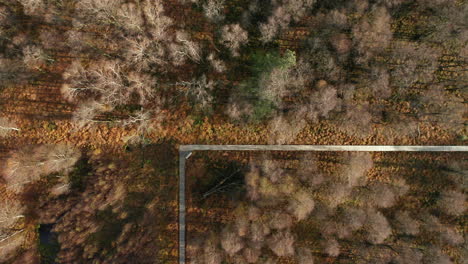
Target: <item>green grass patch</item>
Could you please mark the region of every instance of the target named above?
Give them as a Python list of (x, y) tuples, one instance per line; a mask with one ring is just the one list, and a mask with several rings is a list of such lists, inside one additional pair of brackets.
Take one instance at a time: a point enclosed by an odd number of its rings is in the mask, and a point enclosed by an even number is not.
[(296, 57), (295, 52), (288, 50), (282, 55), (278, 52), (270, 52), (258, 51), (254, 52), (249, 56), (246, 64), (247, 68), (246, 70), (250, 73), (250, 77), (240, 83), (237, 88), (237, 93), (240, 100), (247, 100), (253, 106), (253, 113), (251, 116), (247, 117), (248, 121), (255, 123), (260, 122), (269, 118), (277, 108), (277, 104), (266, 96), (268, 87), (263, 87), (261, 83), (263, 79), (269, 78), (273, 70), (278, 68), (283, 69), (288, 69), (296, 64)]

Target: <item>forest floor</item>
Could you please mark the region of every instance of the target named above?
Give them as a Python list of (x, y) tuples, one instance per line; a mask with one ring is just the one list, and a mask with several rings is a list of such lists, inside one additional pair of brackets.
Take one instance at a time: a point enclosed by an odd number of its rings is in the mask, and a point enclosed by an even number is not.
[[(27, 120), (23, 119), (16, 121), (21, 131), (10, 137), (1, 140), (1, 145), (8, 149), (25, 144), (53, 144), (62, 143), (69, 144), (79, 147), (87, 147), (94, 149), (105, 147), (111, 149), (122, 148), (125, 144), (125, 138), (134, 134), (135, 130), (131, 128), (125, 128), (108, 124), (99, 124), (91, 128), (75, 129), (72, 122), (67, 120), (54, 121), (34, 120)], [(172, 142), (177, 144), (269, 144), (271, 140), (268, 127), (264, 125), (241, 125), (214, 120), (212, 121), (206, 119), (196, 125), (191, 118), (182, 116), (174, 113), (163, 127), (158, 127), (148, 135), (153, 143)], [(335, 125), (325, 122), (315, 124), (308, 124), (299, 134), (296, 139), (291, 140), (288, 144), (332, 145), (462, 145), (463, 141), (450, 135), (440, 128), (430, 126), (420, 127), (420, 135), (413, 138), (393, 137), (388, 137), (379, 126), (375, 127), (375, 135), (365, 138), (351, 137), (337, 130)]]

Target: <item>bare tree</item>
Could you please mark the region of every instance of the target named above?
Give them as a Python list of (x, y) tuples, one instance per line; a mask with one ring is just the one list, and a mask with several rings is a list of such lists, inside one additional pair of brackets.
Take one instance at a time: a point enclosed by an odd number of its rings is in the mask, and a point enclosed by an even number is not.
[(265, 43), (270, 42), (278, 35), (279, 30), (277, 25), (274, 21), (274, 19), (269, 19), (267, 23), (260, 24), (260, 31), (262, 35), (261, 41)]
[[(149, 121), (153, 120), (152, 119), (152, 113), (151, 111), (141, 110), (135, 114), (131, 116), (127, 119), (123, 121), (123, 125), (126, 126), (137, 124), (140, 126), (144, 126), (145, 127), (149, 126)], [(147, 128), (145, 128), (139, 128), (136, 130), (143, 130)]]
[(298, 262), (298, 264), (314, 264), (314, 259), (312, 254), (310, 250), (305, 248), (301, 248), (296, 251), (296, 258)]
[(377, 52), (381, 51), (388, 46), (392, 38), (392, 32), (390, 28), (391, 19), (390, 15), (385, 7), (376, 7), (369, 15), (369, 17), (365, 17), (362, 21), (354, 26), (352, 30), (353, 38), (358, 51), (360, 55), (358, 59), (359, 62), (366, 62)]
[(367, 213), (366, 228), (367, 226), (367, 239), (370, 243), (375, 244), (380, 244), (384, 242), (391, 234), (392, 230), (385, 216), (380, 212), (373, 209), (369, 209)]
[(23, 61), (26, 67), (32, 69), (38, 69), (44, 66), (47, 62), (52, 61), (52, 60), (40, 47), (34, 46), (27, 46), (23, 48)]
[(371, 133), (372, 129), (372, 121), (373, 115), (368, 111), (368, 107), (364, 105), (360, 105), (355, 104), (347, 106), (345, 115), (342, 120), (339, 129), (350, 135), (356, 136), (362, 138), (367, 137)]
[[(13, 227), (18, 220), (25, 217), (23, 214), (25, 208), (24, 207), (18, 200), (8, 200), (6, 199), (1, 202), (0, 203), (0, 230), (9, 229)], [(0, 236), (0, 240), (2, 239)]]
[(367, 184), (367, 176), (366, 178), (367, 173), (373, 166), (372, 154), (366, 152), (356, 153), (352, 152), (349, 156), (349, 160), (347, 161), (347, 165), (344, 169), (343, 174), (347, 181), (350, 186), (361, 186)]
[(186, 32), (178, 31), (177, 33), (176, 31), (176, 36), (175, 40), (182, 45), (183, 49), (183, 51), (182, 51), (185, 55), (187, 57), (196, 62), (199, 62), (201, 59), (201, 53), (199, 44), (191, 40), (189, 36)]
[(130, 62), (134, 61), (136, 65), (128, 64), (128, 68), (134, 68), (138, 71), (147, 71), (149, 67), (156, 65), (161, 66), (166, 66), (170, 62), (168, 59), (168, 45), (170, 45), (169, 41), (164, 42), (162, 41), (154, 41), (149, 39), (145, 37), (138, 36), (134, 38), (128, 39), (129, 46), (126, 55), (127, 60)]
[(349, 28), (349, 19), (346, 13), (346, 9), (334, 9), (329, 11), (323, 18), (325, 25), (328, 27), (343, 29)]
[(377, 183), (370, 185), (368, 188), (370, 189), (368, 193), (367, 202), (369, 205), (374, 206), (380, 208), (387, 208), (392, 207), (395, 203), (397, 198), (395, 194), (391, 188), (386, 184), (382, 183)]
[(261, 177), (259, 183), (259, 188), (258, 190), (261, 195), (262, 200), (258, 201), (269, 202), (274, 203), (279, 201), (277, 198), (281, 197), (282, 195), (280, 188), (277, 183), (273, 183), (272, 181), (265, 177)]
[(61, 92), (65, 99), (72, 102), (77, 101), (83, 98), (83, 97), (87, 95), (85, 94), (93, 89), (90, 87), (92, 79), (89, 73), (83, 66), (79, 61), (74, 61), (64, 72), (62, 76), (64, 80), (64, 83), (61, 88)]
[(420, 135), (420, 127), (418, 122), (414, 118), (410, 117), (401, 116), (396, 118), (389, 123), (387, 128), (384, 130), (384, 134), (390, 137), (397, 137), (401, 136), (414, 137)]
[(43, 174), (47, 174), (55, 172), (59, 172), (68, 173), (81, 156), (81, 154), (79, 150), (69, 145), (58, 144), (56, 145), (43, 145), (36, 148), (36, 153), (45, 159), (44, 164)]
[(322, 118), (326, 118), (329, 116), (330, 112), (334, 110), (339, 105), (340, 101), (337, 95), (337, 89), (330, 85), (324, 84), (326, 85), (318, 85), (317, 89), (311, 95), (308, 103), (301, 111), (303, 111), (305, 115), (310, 121), (314, 122), (318, 122)]
[(105, 24), (117, 24), (118, 20), (118, 16), (117, 11), (118, 13), (119, 8), (123, 1), (121, 0), (82, 0), (77, 3), (76, 7), (80, 17), (86, 22), (90, 21), (94, 21)]
[(408, 89), (406, 89), (418, 81), (420, 82), (429, 83), (433, 81), (434, 73), (439, 68), (439, 59), (441, 55), (441, 51), (439, 49), (424, 43), (416, 43), (405, 41), (396, 41), (391, 45), (392, 49), (390, 55), (389, 62), (392, 66), (392, 70), (389, 71), (391, 84), (395, 85), (399, 88), (398, 92), (401, 94), (407, 94)]
[(416, 104), (416, 108), (418, 112), (418, 116), (421, 121), (432, 122), (444, 128), (449, 131), (458, 132), (465, 130), (465, 116), (467, 112), (464, 106), (465, 104), (462, 98), (460, 98), (452, 94), (447, 93), (442, 85), (431, 85), (427, 91), (419, 98), (420, 103)]
[(212, 93), (215, 86), (215, 82), (207, 79), (205, 75), (202, 75), (199, 79), (195, 79), (190, 82), (185, 81), (181, 82), (177, 82), (176, 84), (185, 88), (185, 94), (191, 103), (196, 109), (204, 111), (209, 111), (212, 103), (213, 99)]
[(294, 21), (299, 21), (312, 7), (316, 2), (316, 0), (284, 0), (280, 2), (284, 3), (283, 4), (283, 6), (288, 12), (291, 16)]
[[(63, 40), (63, 34), (59, 29), (52, 27), (53, 28), (50, 27), (46, 29), (41, 28), (39, 31), (39, 35), (40, 43), (43, 50), (44, 48), (43, 52), (46, 56), (47, 54), (46, 50), (61, 50), (67, 47), (66, 43)], [(47, 58), (49, 62), (54, 62), (53, 58), (49, 55)]]
[(431, 214), (427, 213), (424, 214), (420, 216), (420, 218), (423, 223), (422, 227), (428, 232), (432, 233), (436, 233), (441, 231), (443, 228), (444, 227), (440, 221), (437, 217)]
[(203, 11), (205, 16), (210, 20), (214, 22), (218, 22), (224, 19), (224, 13), (223, 15), (224, 5), (225, 0), (208, 0), (203, 6)]
[(248, 247), (249, 248), (244, 248), (242, 252), (245, 259), (247, 263), (257, 263), (258, 260), (261, 255), (261, 251), (260, 249)]
[(21, 191), (24, 185), (27, 184), (32, 183), (40, 179), (41, 176), (56, 172), (60, 172), (66, 175), (69, 170), (73, 167), (80, 157), (80, 152), (71, 146), (58, 144), (60, 145), (43, 145), (36, 147), (25, 147), (13, 152), (6, 162), (6, 165), (3, 172), (3, 175), (7, 183), (8, 187), (16, 191)]
[(71, 185), (68, 181), (68, 179), (64, 177), (60, 177), (61, 179), (61, 181), (55, 185), (51, 187), (50, 191), (49, 192), (53, 197), (57, 197), (61, 195), (63, 195), (69, 192), (72, 186)]
[(295, 189), (295, 183), (293, 179), (292, 179), (290, 175), (286, 175), (283, 169), (278, 167), (278, 165), (276, 164), (274, 159), (266, 158), (265, 158), (262, 163), (261, 168), (263, 172), (263, 175), (268, 178), (271, 182), (276, 183), (283, 183), (286, 185), (282, 186), (278, 186), (278, 189), (282, 191), (287, 194), (291, 193), (291, 189)]
[(152, 56), (150, 48), (154, 46), (158, 46), (158, 44), (145, 37), (138, 36), (134, 38), (127, 38), (125, 51), (124, 55), (126, 60), (126, 63), (130, 64), (139, 72), (144, 69), (148, 67), (150, 63), (155, 62), (159, 64), (163, 64), (164, 60), (158, 56)]
[(88, 48), (92, 47), (92, 41), (94, 40), (93, 35), (81, 31), (83, 26), (78, 20), (72, 19), (73, 28), (65, 32), (66, 42), (65, 40), (66, 47), (70, 48), (70, 54), (76, 56), (81, 56), (86, 52)]
[(1, 26), (5, 26), (13, 23), (12, 19), (11, 21), (13, 13), (10, 8), (7, 7), (7, 6), (4, 6), (0, 7), (0, 24)]
[(157, 81), (154, 77), (149, 74), (145, 74), (136, 72), (129, 72), (126, 77), (129, 84), (127, 97), (133, 93), (138, 95), (140, 104), (145, 104), (154, 98), (156, 90), (157, 85)]
[(265, 241), (265, 238), (269, 235), (271, 231), (267, 224), (261, 221), (254, 221), (256, 222), (252, 222), (250, 226), (250, 240), (254, 242), (261, 242)]
[(343, 210), (343, 221), (342, 221), (350, 231), (354, 231), (358, 230), (365, 224), (366, 218), (366, 214), (363, 210), (359, 208), (349, 207), (344, 207)]
[(410, 216), (408, 211), (398, 211), (395, 215), (395, 224), (396, 228), (395, 230), (404, 234), (412, 235), (416, 235), (420, 232), (419, 227), (420, 225), (417, 220), (414, 219)]
[(253, 205), (250, 205), (247, 210), (248, 219), (251, 221), (255, 221), (259, 219), (261, 217), (262, 213), (262, 211), (257, 207)]
[(423, 259), (423, 263), (426, 264), (450, 264), (454, 263), (450, 260), (450, 257), (441, 251), (441, 249), (435, 246), (431, 246), (430, 248), (426, 250)]
[(269, 73), (261, 77), (260, 84), (261, 90), (260, 95), (264, 98), (273, 102), (278, 105), (282, 102), (284, 96), (289, 95), (288, 86), (288, 81), (292, 78), (289, 78), (289, 70), (284, 68), (276, 68), (271, 71), (270, 75)]
[(73, 117), (72, 118), (73, 122), (77, 127), (78, 128), (82, 128), (90, 124), (98, 122), (100, 122), (95, 120), (95, 117), (105, 109), (105, 107), (100, 103), (96, 101), (89, 101), (79, 105), (78, 109), (73, 113)]
[(286, 256), (292, 256), (294, 253), (294, 238), (290, 231), (282, 231), (272, 235), (268, 240), (267, 242), (268, 246), (276, 255), (277, 256), (281, 257)]
[(447, 214), (457, 216), (461, 215), (465, 212), (466, 208), (465, 203), (466, 205), (466, 196), (464, 193), (452, 190), (450, 190), (442, 192), (441, 197), (438, 202), (438, 205), (443, 212)]
[(439, 231), (439, 235), (440, 241), (448, 245), (452, 246), (456, 246), (461, 244), (465, 242), (465, 240), (463, 236), (463, 234), (458, 233), (456, 229), (450, 226), (443, 226), (437, 231)]
[(352, 187), (347, 184), (341, 183), (333, 183), (325, 192), (328, 205), (332, 208), (334, 208), (348, 200), (352, 190)]
[(408, 0), (381, 0), (380, 2), (384, 4), (385, 5), (390, 8), (392, 7), (396, 7), (402, 4), (403, 3), (408, 2)]
[(268, 18), (267, 22), (260, 24), (261, 40), (264, 42), (269, 42), (281, 32), (287, 29), (291, 21), (299, 21), (313, 5), (317, 1), (313, 0), (290, 0), (286, 1), (277, 1), (273, 2), (273, 11), (272, 15)]
[(402, 247), (402, 248), (398, 250), (398, 255), (394, 258), (394, 262), (398, 264), (421, 264), (423, 255), (418, 249), (414, 249), (409, 247)]
[(221, 245), (228, 255), (232, 256), (241, 250), (244, 246), (244, 244), (241, 238), (234, 232), (230, 230), (226, 229), (222, 232), (221, 239)]
[(220, 59), (218, 59), (216, 58), (214, 53), (211, 53), (207, 58), (207, 59), (210, 63), (212, 67), (216, 72), (221, 73), (225, 71), (226, 70), (226, 66), (224, 62)]
[(229, 103), (226, 109), (226, 113), (228, 117), (235, 121), (239, 121), (244, 120), (254, 112), (252, 105), (242, 101), (238, 100), (234, 100), (231, 98)]
[(344, 54), (348, 53), (351, 49), (352, 41), (344, 34), (334, 34), (330, 39), (331, 44), (338, 54)]
[(187, 33), (180, 31), (176, 32), (175, 42), (168, 44), (168, 51), (174, 65), (181, 65), (185, 63), (186, 59), (190, 59), (195, 62), (199, 62), (201, 58), (200, 48), (198, 44), (190, 40), (189, 36)]
[(451, 49), (455, 50), (461, 47), (464, 47), (467, 40), (466, 30), (466, 13), (468, 9), (466, 4), (459, 5), (455, 0), (433, 0), (435, 1), (422, 0), (418, 1), (422, 7), (432, 11), (431, 15), (426, 19), (424, 21), (425, 25), (430, 33), (423, 38), (428, 42), (439, 45), (447, 49)]
[(220, 264), (222, 260), (222, 256), (217, 246), (217, 242), (215, 238), (213, 236), (211, 237), (205, 241), (203, 252), (203, 263), (210, 264)]
[(273, 257), (269, 257), (264, 263), (265, 264), (273, 264), (278, 263), (278, 259)]
[(454, 3), (456, 1), (450, 0), (432, 0), (434, 1), (426, 0), (417, 0), (417, 2), (418, 2), (422, 5), (433, 8), (439, 8), (443, 5), (450, 5)]
[(25, 230), (18, 225), (19, 220), (25, 217), (23, 214), (25, 207), (17, 200), (11, 200), (5, 199), (0, 202), (0, 261), (5, 261), (13, 256), (17, 249), (22, 245), (24, 239), (23, 232)]
[(259, 189), (260, 179), (260, 171), (258, 168), (252, 167), (249, 172), (246, 173), (244, 177), (247, 189), (247, 192), (249, 199), (254, 201), (259, 199), (260, 197)]
[(390, 79), (390, 76), (386, 70), (382, 68), (374, 68), (372, 69), (371, 78), (371, 85), (374, 97), (380, 99), (387, 99), (392, 95), (392, 91), (389, 83)]
[(337, 257), (340, 253), (340, 247), (338, 242), (334, 239), (328, 239), (324, 244), (324, 252), (328, 255), (332, 257)]
[[(86, 69), (78, 62), (74, 62), (72, 65), (63, 75), (65, 83), (62, 87), (62, 92), (67, 100), (78, 100), (89, 99), (86, 97), (92, 97), (98, 100), (101, 103), (113, 107), (117, 105), (127, 103), (130, 99), (130, 94), (132, 90), (127, 88), (124, 82), (122, 70), (122, 65), (118, 62), (114, 60), (100, 60), (92, 64)], [(137, 91), (141, 92), (142, 88)]]
[(453, 246), (461, 245), (464, 241), (463, 235), (457, 233), (453, 227), (442, 224), (438, 218), (428, 213), (424, 213), (426, 214), (421, 215), (421, 219), (424, 224), (423, 226), (425, 231), (429, 233), (432, 237), (437, 239), (440, 243), (447, 244)]
[(172, 19), (164, 15), (164, 8), (163, 4), (159, 1), (145, 1), (143, 7), (143, 11), (145, 15), (147, 24), (149, 25), (150, 29), (149, 29), (154, 39), (158, 41), (162, 41), (167, 35), (167, 30), (173, 23)]
[(8, 85), (17, 84), (21, 84), (25, 83), (33, 77), (36, 75), (27, 68), (23, 67), (26, 65), (19, 60), (15, 59), (5, 58), (4, 56), (0, 56), (0, 87), (5, 87)]
[(242, 28), (239, 24), (229, 24), (231, 25), (226, 25), (222, 28), (221, 35), (221, 41), (231, 52), (233, 56), (239, 56), (239, 50), (240, 46), (248, 42), (248, 32)]
[(43, 0), (19, 0), (19, 1), (23, 6), (25, 14), (30, 15), (37, 15), (37, 14), (39, 10), (44, 8), (45, 6), (45, 4)]
[(278, 115), (271, 120), (268, 125), (269, 131), (269, 140), (270, 144), (282, 144), (291, 143), (295, 140), (299, 133), (303, 130), (306, 125), (305, 121), (297, 116), (291, 115), (288, 116), (284, 115)]
[(291, 20), (291, 15), (282, 7), (277, 7), (273, 12), (273, 14), (269, 17), (267, 22), (260, 24), (261, 41), (266, 43), (272, 41), (280, 32), (288, 27)]
[(17, 128), (15, 124), (6, 118), (4, 117), (0, 117), (0, 137), (5, 137), (9, 135), (10, 133), (15, 131), (19, 132), (20, 130), (21, 129)]
[(117, 12), (117, 15), (120, 22), (119, 24), (123, 25), (128, 31), (132, 32), (139, 33), (143, 31), (144, 20), (143, 15), (141, 8), (134, 3), (123, 3), (119, 8)]
[(21, 191), (24, 185), (34, 181), (38, 180), (40, 176), (40, 168), (44, 165), (43, 160), (37, 158), (34, 152), (34, 148), (30, 147), (25, 147), (13, 152), (7, 160), (3, 169), (3, 176), (7, 183), (7, 186), (15, 191)]
[(154, 130), (161, 127), (162, 120), (164, 119), (165, 115), (161, 110), (151, 111), (142, 109), (131, 116), (127, 119), (122, 121), (123, 126), (128, 126), (135, 127), (135, 132), (128, 137), (124, 138), (124, 142), (132, 144), (144, 143), (144, 142), (150, 135)]
[(276, 229), (279, 230), (289, 228), (293, 225), (293, 221), (292, 217), (288, 214), (279, 212), (275, 212), (271, 217), (270, 223), (269, 225), (272, 229)]
[(93, 81), (94, 81), (91, 85), (92, 89), (97, 92), (100, 96), (99, 100), (104, 104), (112, 106), (118, 105), (129, 101), (129, 93), (124, 83), (121, 66), (119, 62), (112, 60), (101, 60), (96, 63), (91, 65), (89, 69), (89, 72)]
[(299, 191), (292, 194), (288, 194), (292, 196), (289, 205), (288, 209), (296, 218), (299, 221), (306, 219), (313, 210), (315, 206), (315, 205), (314, 201), (309, 193), (305, 191)]
[(240, 212), (236, 211), (236, 216), (237, 214), (235, 221), (234, 226), (238, 236), (242, 237), (246, 237), (248, 235), (249, 229), (249, 225), (250, 223), (247, 214), (248, 213), (243, 210)]
[(22, 229), (6, 235), (1, 233), (1, 230), (0, 233), (0, 261), (5, 262), (9, 260), (14, 257), (18, 250), (24, 243), (26, 240), (23, 231), (25, 230), (23, 229)]
[(314, 188), (318, 187), (321, 183), (323, 183), (325, 179), (323, 173), (319, 172), (318, 166), (317, 159), (315, 155), (311, 153), (304, 154), (301, 158), (300, 166), (298, 170), (298, 174), (300, 177), (301, 181), (308, 184), (309, 187)]

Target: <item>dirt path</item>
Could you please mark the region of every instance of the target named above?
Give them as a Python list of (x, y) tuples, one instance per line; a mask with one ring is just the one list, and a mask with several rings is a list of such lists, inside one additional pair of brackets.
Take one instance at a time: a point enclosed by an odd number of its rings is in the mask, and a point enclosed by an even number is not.
[[(50, 121), (40, 120), (12, 119), (17, 122), (20, 132), (15, 132), (8, 138), (0, 139), (0, 144), (4, 150), (24, 144), (51, 144), (62, 143), (69, 144), (79, 147), (119, 149), (123, 147), (127, 138), (136, 131), (132, 128), (125, 128), (111, 124), (102, 124), (81, 129), (77, 129), (69, 120)], [(148, 137), (155, 143), (160, 143), (170, 141), (176, 144), (230, 144), (237, 145), (246, 144), (259, 145), (264, 144), (268, 145), (273, 144), (274, 138), (266, 125), (239, 125), (227, 123), (205, 121), (201, 124), (195, 125), (191, 119), (175, 116), (170, 118), (164, 127), (157, 127)], [(318, 124), (309, 124), (294, 138), (290, 139), (286, 144), (323, 145), (464, 145), (462, 141), (436, 127), (422, 127), (420, 135), (413, 138), (393, 136), (388, 136), (381, 127), (375, 127), (373, 135), (366, 138), (351, 137), (339, 131), (336, 126), (323, 122)]]

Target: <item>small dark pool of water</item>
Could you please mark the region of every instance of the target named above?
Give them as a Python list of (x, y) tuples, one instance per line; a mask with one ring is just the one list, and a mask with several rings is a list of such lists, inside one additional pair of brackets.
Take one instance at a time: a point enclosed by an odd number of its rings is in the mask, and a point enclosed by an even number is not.
[(38, 229), (39, 237), (38, 245), (39, 249), (39, 252), (41, 256), (41, 264), (54, 264), (58, 263), (55, 260), (59, 251), (60, 247), (59, 242), (58, 244), (57, 234), (52, 231), (54, 224), (41, 224)]

